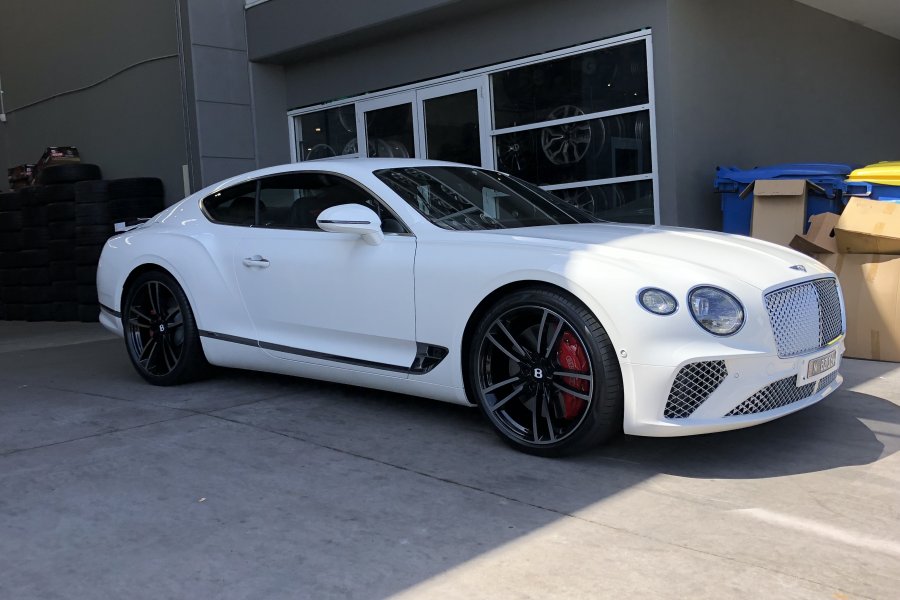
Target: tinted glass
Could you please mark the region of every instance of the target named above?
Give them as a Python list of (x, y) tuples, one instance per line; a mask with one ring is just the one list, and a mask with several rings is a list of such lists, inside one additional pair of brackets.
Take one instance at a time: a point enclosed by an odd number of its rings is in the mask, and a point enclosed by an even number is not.
[(649, 117), (648, 110), (598, 119), (592, 119), (495, 136), (495, 145), (499, 169), (540, 185), (544, 185), (609, 178), (648, 173), (652, 171)]
[(255, 222), (255, 209), (256, 181), (251, 181), (222, 190), (204, 199), (202, 203), (202, 207), (211, 220), (216, 222), (237, 225), (252, 226)]
[(453, 230), (475, 230), (595, 222), (589, 214), (564, 202), (536, 187), (504, 174), (462, 167), (419, 167), (379, 170), (374, 174), (421, 214), (440, 227)]
[(426, 100), (423, 102), (427, 151), (428, 158), (474, 165), (481, 165), (481, 157), (478, 114), (478, 99), (476, 90), (467, 91)]
[(555, 119), (577, 110), (582, 114), (605, 111), (649, 102), (646, 51), (646, 45), (643, 40), (542, 63), (516, 68), (492, 75), (495, 125), (498, 129)]
[(553, 194), (601, 219), (608, 221), (649, 224), (654, 223), (653, 180), (642, 180), (632, 182), (575, 188), (554, 191)]
[(304, 161), (331, 157), (339, 155), (352, 154), (357, 153), (357, 131), (354, 104), (305, 114), (297, 117), (298, 156)]
[(333, 175), (314, 173), (292, 173), (262, 179), (260, 187), (260, 226), (275, 228), (319, 229), (315, 221), (320, 213), (327, 208), (344, 204), (362, 204), (374, 210), (383, 221), (383, 230), (391, 232), (403, 232), (402, 227), (366, 190), (344, 178)]
[(406, 158), (414, 155), (414, 147), (412, 111), (412, 104), (403, 104), (365, 112), (366, 133), (368, 138), (367, 157), (385, 157)]

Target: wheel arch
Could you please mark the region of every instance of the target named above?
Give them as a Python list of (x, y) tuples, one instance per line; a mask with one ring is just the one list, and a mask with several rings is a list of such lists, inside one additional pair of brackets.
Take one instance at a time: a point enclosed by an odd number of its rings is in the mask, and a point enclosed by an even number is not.
[(169, 269), (159, 264), (151, 262), (147, 262), (139, 265), (132, 269), (123, 282), (119, 295), (119, 305), (124, 311), (125, 303), (125, 297), (130, 287), (137, 278), (146, 273), (156, 271), (161, 271), (172, 277), (184, 288), (179, 277)]
[(596, 303), (591, 301), (582, 290), (564, 286), (557, 283), (536, 279), (523, 279), (504, 284), (495, 289), (484, 297), (471, 312), (463, 330), (460, 346), (459, 368), (461, 373), (466, 395), (470, 402), (476, 397), (472, 392), (467, 366), (470, 358), (470, 342), (480, 320), (494, 302), (505, 296), (522, 290), (540, 288), (546, 289), (566, 296), (585, 306), (603, 326), (611, 342), (617, 353), (619, 348), (616, 342), (617, 335), (612, 332), (608, 315), (598, 310)]

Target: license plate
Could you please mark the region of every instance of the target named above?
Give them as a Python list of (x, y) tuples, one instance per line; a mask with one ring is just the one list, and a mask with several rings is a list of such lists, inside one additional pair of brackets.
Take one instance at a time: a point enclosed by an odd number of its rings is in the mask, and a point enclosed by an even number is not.
[(836, 369), (837, 365), (837, 353), (835, 349), (826, 354), (809, 360), (806, 365), (805, 376), (801, 376), (804, 382), (808, 382), (819, 378), (827, 374)]

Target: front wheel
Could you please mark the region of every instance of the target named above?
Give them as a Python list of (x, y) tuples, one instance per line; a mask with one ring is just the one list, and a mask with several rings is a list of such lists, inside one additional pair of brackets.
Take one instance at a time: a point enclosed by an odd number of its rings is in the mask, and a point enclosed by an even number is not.
[(142, 274), (130, 285), (126, 294), (122, 315), (126, 346), (132, 363), (140, 375), (151, 384), (164, 386), (178, 384), (200, 377), (207, 366), (203, 353), (195, 320), (186, 295), (175, 279), (167, 273), (155, 271)]
[(583, 451), (610, 438), (621, 429), (623, 398), (620, 368), (612, 345), (603, 327), (586, 307), (564, 294), (544, 288), (514, 292), (497, 302), (480, 320), (470, 343), (468, 369), (470, 388), (483, 413), (503, 440), (522, 451), (543, 456), (556, 456)]

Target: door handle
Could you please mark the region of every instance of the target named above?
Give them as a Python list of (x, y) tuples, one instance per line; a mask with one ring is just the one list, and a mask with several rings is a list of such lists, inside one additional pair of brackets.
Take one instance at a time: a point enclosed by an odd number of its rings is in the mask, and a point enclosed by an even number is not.
[(269, 266), (270, 262), (262, 256), (258, 255), (253, 255), (252, 257), (248, 257), (243, 259), (243, 264), (248, 267), (256, 267), (265, 268)]

